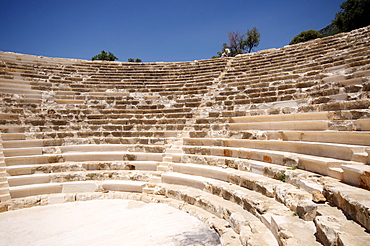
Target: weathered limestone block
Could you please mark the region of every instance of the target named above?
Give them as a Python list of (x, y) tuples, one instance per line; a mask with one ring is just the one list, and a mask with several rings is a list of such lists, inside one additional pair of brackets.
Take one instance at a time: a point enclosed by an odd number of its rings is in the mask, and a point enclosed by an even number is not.
[(146, 185), (146, 182), (137, 181), (125, 180), (107, 180), (109, 181), (104, 181), (102, 184), (102, 188), (105, 190), (119, 191), (132, 192), (142, 192), (143, 187)]
[(303, 200), (298, 202), (296, 211), (300, 218), (301, 218), (306, 221), (313, 221), (316, 216), (317, 205), (311, 201), (307, 200)]
[(312, 201), (316, 203), (321, 203), (326, 202), (326, 198), (323, 196), (321, 192), (317, 191), (312, 191)]
[[(349, 184), (350, 184), (362, 187), (367, 189), (370, 190), (370, 166), (366, 165), (341, 165), (342, 170), (343, 168), (344, 174), (344, 179), (343, 181)], [(370, 152), (369, 149), (368, 152)]]
[(41, 196), (31, 196), (27, 197), (18, 199), (13, 199), (8, 205), (8, 210), (14, 210), (26, 208), (30, 207), (37, 206), (41, 205)]
[(210, 178), (224, 181), (228, 182), (229, 181), (229, 177), (231, 170), (227, 169), (222, 169), (218, 167), (203, 165), (186, 164), (182, 164), (176, 163), (177, 164), (173, 164), (173, 170), (174, 172), (178, 172), (186, 174), (197, 175)]
[[(284, 172), (286, 176), (286, 182), (292, 184), (297, 187), (310, 193), (314, 191), (318, 191), (321, 192), (322, 190), (322, 186), (320, 180), (320, 176), (304, 170), (297, 169), (295, 170), (287, 170)], [(275, 168), (277, 169), (274, 173), (278, 172), (279, 168)]]
[(9, 207), (10, 203), (6, 202), (1, 202), (0, 205), (0, 213), (5, 212), (9, 210)]
[(45, 195), (48, 201), (48, 204), (56, 204), (68, 202), (72, 202), (75, 201), (76, 198), (74, 193), (61, 193), (59, 194), (55, 194)]
[(271, 217), (273, 233), (278, 240), (280, 245), (292, 245), (296, 246), (307, 245), (321, 245), (316, 239), (314, 235), (315, 234), (315, 230), (314, 226), (312, 222), (303, 222), (299, 220), (299, 218), (293, 216), (289, 217), (283, 216), (277, 216), (275, 215)]
[(98, 190), (98, 185), (93, 181), (77, 181), (75, 182), (70, 182), (62, 183), (62, 192), (65, 193), (71, 193), (90, 192), (94, 192)]
[(242, 173), (238, 172), (237, 174), (233, 175), (230, 177), (230, 181), (243, 187), (259, 192), (264, 195), (268, 197), (275, 197), (276, 187), (280, 185), (281, 183), (280, 181), (274, 180), (269, 179), (261, 175), (259, 175), (252, 173)]
[(228, 202), (223, 200), (220, 200), (219, 197), (216, 197), (210, 194), (199, 192), (195, 192), (193, 193), (198, 193), (197, 195), (191, 194), (192, 195), (190, 196), (195, 198), (195, 203), (193, 204), (221, 218), (223, 218), (229, 221), (229, 217), (234, 209), (236, 205), (234, 206)]
[(240, 246), (241, 244), (239, 236), (234, 232), (232, 228), (228, 228), (224, 230), (221, 238), (220, 239), (221, 245), (226, 246)]
[(353, 221), (347, 219), (345, 215), (338, 209), (334, 207), (324, 205), (318, 207), (317, 214), (318, 215), (314, 220), (317, 230), (317, 236), (320, 241), (325, 245), (358, 245), (360, 246), (367, 245), (370, 240), (370, 234), (362, 227)]
[(350, 186), (337, 182), (333, 182), (325, 185), (324, 184), (323, 193), (329, 202), (337, 206), (344, 211), (356, 221), (370, 231), (370, 191), (359, 188)]
[(194, 176), (194, 177), (190, 175), (186, 175), (179, 173), (165, 173), (161, 175), (161, 179), (163, 183), (182, 185), (183, 185), (200, 189), (204, 189), (206, 185), (206, 179), (202, 179), (201, 177)]
[(284, 204), (293, 211), (296, 211), (298, 203), (303, 200), (311, 200), (311, 196), (310, 194), (299, 189), (290, 184), (282, 184), (276, 187), (276, 199)]
[(180, 159), (180, 162), (187, 163), (205, 164), (207, 163), (206, 161), (206, 157), (195, 155), (181, 155), (177, 154), (179, 155), (175, 155), (173, 156), (177, 158), (173, 160), (175, 161), (179, 159)]
[(11, 186), (9, 190), (12, 198), (20, 198), (24, 197), (42, 195), (40, 194), (58, 193), (62, 192), (62, 184), (48, 183), (44, 184), (37, 184), (27, 185), (12, 187)]
[(219, 234), (221, 242), (226, 245), (240, 245), (239, 236), (235, 231), (231, 230), (230, 225), (227, 221), (223, 220), (204, 210), (195, 206), (183, 203), (183, 202), (167, 198), (160, 200), (160, 202), (169, 204), (169, 205), (186, 212), (195, 217), (212, 228)]
[(242, 244), (242, 245), (255, 246), (277, 246), (278, 244), (277, 240), (275, 238), (271, 232), (267, 230), (267, 228), (261, 223), (262, 224), (252, 223), (248, 223), (247, 221), (247, 225), (241, 227), (239, 235), (240, 235), (240, 240)]
[(255, 223), (258, 221), (259, 223), (259, 220), (257, 219), (249, 213), (245, 211), (241, 211), (243, 210), (241, 209), (237, 212), (235, 212), (231, 214), (229, 218), (229, 222), (231, 226), (234, 230), (236, 232), (239, 234), (241, 230), (242, 227), (247, 225), (247, 223)]
[(87, 201), (92, 200), (92, 193), (76, 193), (76, 201)]

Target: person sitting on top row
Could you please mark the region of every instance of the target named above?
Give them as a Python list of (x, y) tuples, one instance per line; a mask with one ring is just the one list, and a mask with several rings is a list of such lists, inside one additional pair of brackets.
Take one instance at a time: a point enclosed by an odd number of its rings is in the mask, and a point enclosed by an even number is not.
[(225, 49), (221, 56), (222, 58), (227, 57), (229, 57), (230, 52), (231, 54), (230, 49), (226, 48)]

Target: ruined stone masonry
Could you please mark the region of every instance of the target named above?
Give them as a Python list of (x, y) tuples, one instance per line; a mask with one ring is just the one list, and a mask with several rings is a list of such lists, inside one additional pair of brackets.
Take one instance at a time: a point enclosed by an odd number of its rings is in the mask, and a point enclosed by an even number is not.
[(169, 204), (194, 216), (216, 230), (223, 245), (368, 245), (370, 240), (370, 26), (349, 32), (294, 45), (226, 58), (186, 62), (132, 63), (76, 60), (35, 56), (4, 52), (0, 52), (0, 212), (34, 206), (95, 199), (127, 199)]

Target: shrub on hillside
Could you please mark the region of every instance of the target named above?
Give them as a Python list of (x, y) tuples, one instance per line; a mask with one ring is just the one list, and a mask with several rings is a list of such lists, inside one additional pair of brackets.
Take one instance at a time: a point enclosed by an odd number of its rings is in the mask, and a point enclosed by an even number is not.
[(92, 58), (93, 61), (96, 60), (113, 61), (117, 60), (119, 59), (110, 52), (106, 53), (103, 49), (100, 54), (96, 55), (93, 57)]
[(135, 58), (128, 58), (128, 62), (135, 62), (139, 63), (143, 61), (142, 60), (138, 58), (134, 59)]
[(311, 29), (312, 30), (304, 31), (303, 31), (299, 34), (294, 37), (289, 44), (295, 44), (308, 41), (314, 39), (323, 37), (322, 36), (322, 34), (315, 30)]
[(352, 30), (370, 25), (370, 0), (347, 0), (340, 5), (341, 11), (337, 13), (334, 20), (333, 19), (333, 24), (338, 27), (339, 31), (342, 32), (352, 31)]

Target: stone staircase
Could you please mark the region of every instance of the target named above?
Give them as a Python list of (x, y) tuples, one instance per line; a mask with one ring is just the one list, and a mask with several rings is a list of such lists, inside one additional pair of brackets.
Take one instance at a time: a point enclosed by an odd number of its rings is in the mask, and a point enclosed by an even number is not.
[(0, 202), (4, 202), (11, 199), (9, 191), (9, 185), (8, 183), (6, 165), (4, 159), (5, 159), (4, 156), (2, 142), (1, 134), (0, 136)]
[(77, 60), (41, 57), (12, 53), (0, 52), (0, 211), (65, 202), (99, 199), (128, 199), (167, 203), (194, 216), (217, 231), (223, 245), (366, 245), (370, 238), (370, 197), (370, 85), (370, 27), (365, 27), (351, 32), (298, 44), (230, 58), (185, 62), (161, 63), (131, 63)]

